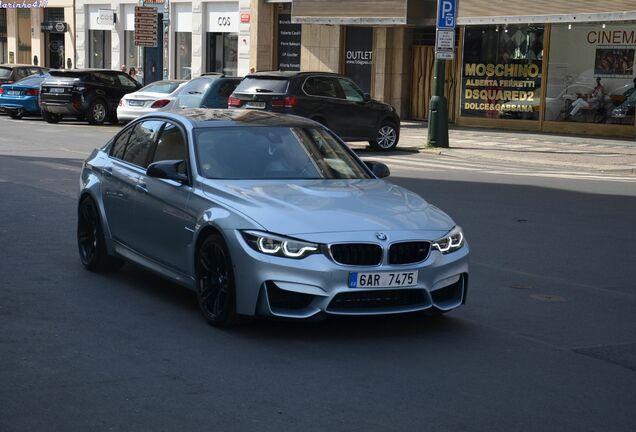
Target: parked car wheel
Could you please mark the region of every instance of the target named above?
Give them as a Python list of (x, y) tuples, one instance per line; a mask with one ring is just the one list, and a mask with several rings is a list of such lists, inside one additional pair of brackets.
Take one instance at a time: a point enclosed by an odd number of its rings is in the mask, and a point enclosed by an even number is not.
[(62, 118), (62, 116), (58, 114), (51, 113), (43, 110), (42, 112), (42, 116), (44, 120), (48, 123), (58, 123)]
[(99, 214), (96, 204), (90, 197), (86, 197), (80, 203), (78, 210), (78, 215), (77, 236), (79, 252), (81, 261), (85, 268), (91, 271), (99, 272), (118, 269), (125, 263), (122, 259), (108, 255), (107, 251)]
[(220, 235), (215, 234), (206, 238), (198, 249), (196, 265), (197, 285), (197, 299), (201, 312), (209, 324), (216, 326), (228, 326), (236, 320), (235, 309), (235, 286), (231, 260), (228, 249)]
[(376, 150), (385, 151), (393, 150), (397, 146), (399, 139), (399, 133), (396, 127), (392, 123), (388, 122), (383, 122), (380, 126), (377, 131), (376, 136), (373, 140), (369, 141), (370, 145)]
[(24, 112), (21, 110), (11, 110), (13, 111), (9, 111), (9, 116), (13, 119), (20, 119), (24, 116)]
[(108, 109), (105, 102), (101, 100), (96, 100), (91, 103), (88, 109), (87, 115), (87, 119), (90, 124), (97, 125), (102, 125), (106, 120), (108, 116)]

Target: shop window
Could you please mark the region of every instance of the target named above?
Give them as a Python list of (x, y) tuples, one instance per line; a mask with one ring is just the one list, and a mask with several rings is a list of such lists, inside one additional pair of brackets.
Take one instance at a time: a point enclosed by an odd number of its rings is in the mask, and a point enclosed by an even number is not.
[(134, 30), (125, 30), (124, 33), (124, 66), (125, 64), (129, 70), (131, 67), (138, 68), (137, 55), (137, 48), (134, 42)]
[(89, 68), (102, 68), (111, 69), (111, 31), (101, 30), (89, 30)]
[(238, 33), (207, 33), (207, 45), (208, 49), (207, 58), (207, 72), (219, 72), (229, 76), (237, 76), (238, 42)]
[(0, 64), (8, 62), (8, 55), (7, 34), (7, 26), (6, 9), (2, 8), (0, 11)]
[(461, 105), (460, 112), (463, 117), (473, 117), (507, 119), (538, 120), (542, 106), (541, 99), (541, 92), (544, 30), (542, 25), (527, 25), (490, 26), (470, 26), (465, 28), (463, 54)]
[(187, 80), (191, 79), (192, 36), (192, 33), (188, 32), (175, 32), (175, 44), (177, 52), (175, 60), (176, 62), (176, 79), (183, 79)]
[(18, 32), (17, 49), (17, 63), (26, 64), (32, 64), (31, 51), (31, 10), (21, 8), (17, 10), (17, 28)]
[(634, 125), (634, 108), (636, 104), (636, 73), (634, 69), (636, 46), (636, 23), (616, 23), (598, 24), (573, 24), (553, 25), (551, 32), (551, 43), (548, 70), (548, 79), (545, 120), (587, 123), (620, 124)]

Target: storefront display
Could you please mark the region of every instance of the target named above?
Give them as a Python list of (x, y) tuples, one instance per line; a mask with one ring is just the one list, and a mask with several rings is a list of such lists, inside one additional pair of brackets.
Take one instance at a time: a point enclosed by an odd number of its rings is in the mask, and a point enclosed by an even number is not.
[(237, 76), (238, 54), (239, 8), (239, 2), (215, 2), (207, 4), (207, 30), (206, 39), (207, 53), (206, 72), (219, 72), (229, 76)]
[(7, 40), (7, 24), (6, 9), (0, 9), (0, 64), (7, 63), (8, 61), (7, 55), (8, 51)]
[(606, 23), (580, 24), (552, 25), (548, 74), (547, 101), (545, 121), (560, 121), (609, 124), (634, 124), (634, 107), (636, 103), (636, 73), (634, 69), (636, 49), (636, 23)]
[(192, 7), (190, 3), (178, 3), (174, 5), (175, 9), (175, 73), (175, 79), (192, 79)]
[(345, 74), (351, 78), (365, 93), (370, 93), (371, 89), (371, 81), (373, 54), (373, 28), (369, 27), (356, 27), (348, 26), (346, 30), (345, 70)]
[(32, 64), (31, 51), (31, 10), (21, 8), (17, 10), (17, 54), (17, 63), (26, 64)]
[(107, 8), (107, 5), (89, 5), (88, 57), (88, 66), (91, 68), (111, 68), (112, 32), (114, 21), (114, 14), (113, 10)]
[(525, 25), (489, 26), (474, 26), (466, 27), (464, 34), (462, 80), (460, 108), (461, 116), (468, 117), (503, 119), (539, 120), (542, 107), (541, 94), (544, 29), (542, 25)]
[(301, 41), (301, 34), (302, 24), (291, 24), (291, 14), (278, 14), (278, 49), (277, 53), (278, 61), (278, 70), (285, 71), (300, 71)]

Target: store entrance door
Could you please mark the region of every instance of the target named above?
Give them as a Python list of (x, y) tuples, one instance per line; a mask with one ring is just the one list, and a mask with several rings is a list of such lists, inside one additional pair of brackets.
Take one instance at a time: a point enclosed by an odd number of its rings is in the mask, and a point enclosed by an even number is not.
[(157, 46), (153, 48), (149, 48), (147, 47), (143, 49), (144, 53), (143, 56), (144, 60), (143, 65), (143, 84), (145, 85), (163, 79), (163, 14), (159, 13), (158, 15), (157, 32)]
[[(420, 120), (427, 120), (429, 107), (430, 99), (434, 89), (434, 72), (435, 54), (433, 45), (414, 45), (412, 59), (412, 80), (411, 117)], [(455, 60), (446, 62), (445, 73), (445, 95), (447, 99), (449, 121), (455, 122), (456, 118), (456, 112), (457, 98), (460, 85), (457, 68), (457, 54)]]
[(45, 66), (54, 69), (63, 69), (65, 56), (64, 51), (64, 33), (45, 33), (45, 41), (46, 45), (45, 54)]

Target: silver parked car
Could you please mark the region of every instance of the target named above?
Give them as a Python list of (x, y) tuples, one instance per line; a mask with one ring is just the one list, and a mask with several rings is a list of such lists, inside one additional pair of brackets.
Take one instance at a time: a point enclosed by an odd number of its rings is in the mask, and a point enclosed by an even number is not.
[(88, 270), (99, 271), (118, 268), (127, 259), (195, 291), (204, 317), (214, 325), (228, 324), (238, 315), (259, 315), (292, 318), (307, 318), (325, 314), (344, 315), (392, 314), (425, 310), (441, 314), (466, 302), (469, 248), (461, 230), (450, 217), (412, 192), (379, 179), (390, 174), (385, 164), (360, 160), (335, 134), (316, 122), (298, 117), (253, 110), (222, 110), (196, 109), (152, 114), (133, 121), (104, 146), (95, 150), (83, 165), (78, 211), (78, 244), (82, 262)]

